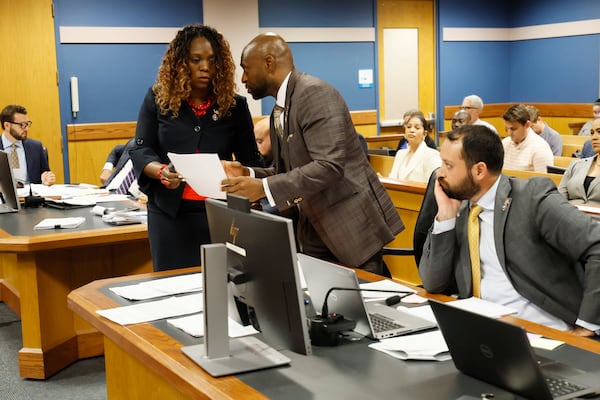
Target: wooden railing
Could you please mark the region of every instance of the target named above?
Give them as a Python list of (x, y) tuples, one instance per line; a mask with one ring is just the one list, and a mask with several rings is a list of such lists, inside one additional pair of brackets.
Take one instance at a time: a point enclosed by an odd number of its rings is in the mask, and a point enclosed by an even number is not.
[[(593, 103), (526, 103), (534, 106), (539, 109), (542, 119), (550, 126), (561, 134), (577, 134), (579, 131), (576, 124), (585, 122), (593, 117), (592, 112)], [(504, 125), (502, 116), (507, 109), (516, 103), (492, 103), (490, 104), (485, 104), (480, 118), (489, 122), (496, 127), (501, 136), (504, 136)], [(444, 107), (444, 130), (451, 130), (451, 119), (454, 113), (460, 109), (460, 105), (449, 105)], [(573, 128), (570, 127), (573, 123)]]

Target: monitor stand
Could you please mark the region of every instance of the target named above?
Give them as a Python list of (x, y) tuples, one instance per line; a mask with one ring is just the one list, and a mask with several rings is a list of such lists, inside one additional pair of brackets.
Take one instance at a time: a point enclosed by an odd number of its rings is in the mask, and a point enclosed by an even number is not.
[(253, 336), (237, 338), (229, 338), (228, 331), (228, 292), (227, 249), (224, 244), (211, 244), (201, 246), (203, 273), (204, 323), (205, 329), (204, 344), (183, 347), (182, 351), (211, 375), (216, 377), (230, 375), (289, 364), (291, 360), (279, 352)]

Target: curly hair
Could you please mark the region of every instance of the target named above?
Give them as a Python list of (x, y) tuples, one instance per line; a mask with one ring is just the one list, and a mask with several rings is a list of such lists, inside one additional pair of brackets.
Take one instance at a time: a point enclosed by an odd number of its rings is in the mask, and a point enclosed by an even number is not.
[(163, 57), (156, 81), (152, 89), (156, 96), (156, 102), (162, 115), (171, 114), (173, 118), (177, 118), (182, 102), (189, 98), (192, 89), (191, 84), (190, 71), (188, 65), (189, 53), (191, 42), (198, 37), (205, 37), (210, 43), (215, 55), (215, 74), (212, 80), (212, 90), (218, 105), (217, 113), (220, 118), (227, 115), (230, 108), (235, 105), (235, 96), (236, 86), (234, 81), (235, 67), (229, 44), (222, 34), (211, 27), (198, 24), (184, 26), (170, 43)]

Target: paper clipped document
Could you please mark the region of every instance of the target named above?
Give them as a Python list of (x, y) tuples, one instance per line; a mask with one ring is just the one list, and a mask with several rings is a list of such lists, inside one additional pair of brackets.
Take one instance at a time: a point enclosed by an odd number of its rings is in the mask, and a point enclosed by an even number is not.
[(179, 294), (196, 292), (202, 290), (202, 273), (195, 273), (171, 277), (151, 280), (131, 285), (112, 287), (108, 289), (114, 293), (129, 300), (144, 300)]
[(203, 310), (203, 294), (192, 294), (190, 295), (171, 297), (163, 300), (151, 301), (127, 306), (95, 311), (100, 315), (116, 323), (123, 325), (147, 322), (189, 314), (197, 313)]
[(85, 221), (85, 217), (71, 217), (69, 218), (47, 218), (41, 221), (34, 226), (34, 230), (56, 229), (71, 228), (75, 228), (81, 225)]
[(451, 359), (449, 351), (442, 334), (439, 330), (429, 332), (400, 336), (392, 338), (384, 339), (378, 342), (370, 344), (369, 347), (387, 354), (398, 359), (405, 360), (424, 360), (443, 361)]
[[(170, 319), (167, 319), (167, 323), (195, 337), (200, 337), (204, 336), (204, 320), (202, 312), (188, 316)], [(258, 332), (252, 325), (244, 326), (230, 318), (228, 320), (228, 329), (229, 337), (238, 337), (250, 335), (258, 333)]]
[(226, 199), (226, 193), (221, 190), (221, 181), (227, 178), (217, 154), (200, 153), (188, 154), (178, 154), (169, 152), (167, 155), (174, 165), (177, 172), (183, 176), (187, 182), (194, 190), (199, 195), (217, 199)]

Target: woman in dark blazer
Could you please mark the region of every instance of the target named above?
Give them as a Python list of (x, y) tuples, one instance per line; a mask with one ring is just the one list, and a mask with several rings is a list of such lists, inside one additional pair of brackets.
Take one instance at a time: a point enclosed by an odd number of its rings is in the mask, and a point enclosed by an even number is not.
[(201, 25), (189, 25), (180, 30), (169, 46), (163, 58), (156, 81), (143, 100), (138, 119), (134, 147), (130, 153), (140, 188), (148, 197), (148, 232), (155, 271), (200, 265), (200, 245), (210, 242), (204, 199), (185, 183), (177, 172), (169, 169), (167, 152), (180, 153), (217, 153), (220, 159), (231, 160), (235, 156), (236, 160), (254, 165), (262, 165), (254, 138), (252, 120), (245, 97), (236, 95), (234, 81), (235, 66), (227, 40), (213, 28)]

